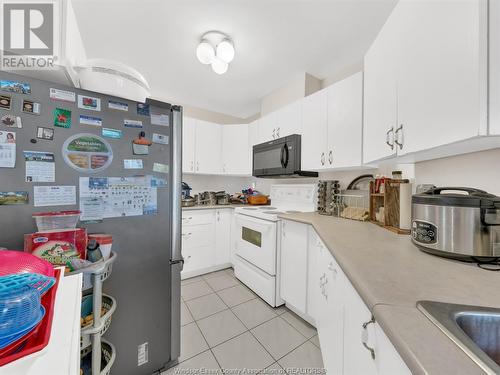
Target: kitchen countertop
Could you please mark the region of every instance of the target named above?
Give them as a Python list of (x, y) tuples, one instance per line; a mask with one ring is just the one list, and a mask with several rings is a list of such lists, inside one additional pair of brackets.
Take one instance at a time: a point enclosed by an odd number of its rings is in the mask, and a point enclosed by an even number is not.
[(468, 374), (483, 373), (479, 367), (420, 312), (416, 307), (417, 301), (427, 300), (494, 307), (500, 308), (500, 292), (498, 285), (500, 275), (496, 272), (485, 271), (472, 264), (449, 260), (424, 253), (419, 250), (412, 244), (409, 236), (395, 234), (374, 224), (320, 215), (316, 213), (279, 214), (281, 218), (312, 225), (384, 330), (413, 373), (418, 374)]
[(243, 206), (247, 206), (243, 204), (228, 204), (226, 205), (203, 205), (188, 207), (182, 207), (183, 212), (184, 211), (195, 210), (217, 209), (232, 208)]

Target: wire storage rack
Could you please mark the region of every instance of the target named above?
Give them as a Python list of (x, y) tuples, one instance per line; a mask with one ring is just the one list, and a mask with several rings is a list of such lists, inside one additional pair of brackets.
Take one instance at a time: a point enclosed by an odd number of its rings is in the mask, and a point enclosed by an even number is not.
[(364, 221), (369, 220), (369, 194), (364, 194), (361, 190), (359, 194), (342, 194), (344, 193), (335, 194), (332, 199), (331, 208), (332, 216), (355, 220)]
[[(72, 272), (72, 274), (83, 273), (83, 292), (87, 293), (83, 298), (92, 298), (92, 323), (81, 329), (81, 358), (91, 355), (91, 374), (94, 375), (98, 374), (103, 375), (109, 374), (112, 366), (116, 357), (116, 349), (112, 344), (102, 339), (102, 335), (106, 332), (110, 325), (112, 316), (115, 311), (117, 306), (116, 301), (113, 297), (102, 293), (103, 282), (111, 275), (113, 264), (117, 256), (113, 251), (107, 260), (96, 263), (88, 267)], [(101, 313), (104, 306), (104, 314)]]

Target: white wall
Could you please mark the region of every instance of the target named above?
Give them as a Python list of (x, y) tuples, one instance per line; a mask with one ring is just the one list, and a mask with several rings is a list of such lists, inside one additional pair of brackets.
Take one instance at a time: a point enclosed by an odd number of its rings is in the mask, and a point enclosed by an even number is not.
[(479, 188), (496, 195), (500, 195), (500, 148), (486, 151), (422, 162), (415, 164), (415, 179), (417, 184), (430, 183), (439, 186), (461, 186)]
[(183, 182), (185, 182), (194, 190), (190, 193), (193, 195), (200, 192), (209, 191), (225, 191), (231, 194), (241, 192), (242, 189), (250, 187), (252, 182), (252, 178), (248, 177), (219, 176), (197, 175), (193, 175), (183, 174)]

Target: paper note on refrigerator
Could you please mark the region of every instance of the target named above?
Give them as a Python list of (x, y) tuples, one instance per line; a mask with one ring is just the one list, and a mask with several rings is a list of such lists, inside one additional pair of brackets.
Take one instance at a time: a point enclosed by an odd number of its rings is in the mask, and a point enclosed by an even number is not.
[(14, 168), (16, 160), (16, 133), (11, 131), (0, 131), (0, 167), (9, 168)]
[(70, 205), (76, 205), (76, 186), (34, 186), (34, 199), (33, 197), (35, 207), (51, 206)]
[(54, 154), (49, 152), (29, 151), (24, 151), (25, 165), (25, 182), (55, 182), (55, 161)]
[(146, 176), (138, 177), (80, 177), (79, 183), (80, 199), (80, 209), (82, 212), (82, 216), (81, 220), (85, 221), (97, 217), (106, 218), (145, 215), (157, 214), (157, 188), (151, 186), (150, 178)]

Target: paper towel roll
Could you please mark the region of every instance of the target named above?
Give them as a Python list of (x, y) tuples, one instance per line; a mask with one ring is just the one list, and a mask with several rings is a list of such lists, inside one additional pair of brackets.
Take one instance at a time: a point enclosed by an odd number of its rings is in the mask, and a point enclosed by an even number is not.
[(399, 224), (400, 222), (399, 228), (401, 229), (410, 230), (411, 226), (411, 207), (412, 187), (412, 183), (401, 183), (400, 186), (400, 217)]

